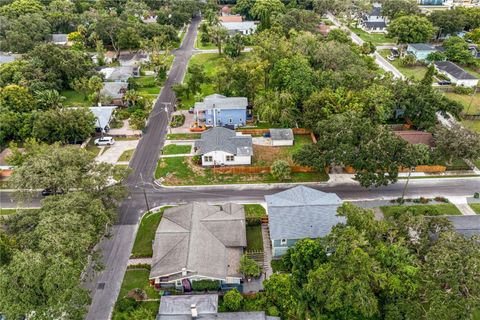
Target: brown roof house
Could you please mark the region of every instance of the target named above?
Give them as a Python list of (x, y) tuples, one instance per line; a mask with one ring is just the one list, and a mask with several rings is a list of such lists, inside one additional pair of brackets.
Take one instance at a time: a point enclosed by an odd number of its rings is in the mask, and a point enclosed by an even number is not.
[(403, 131), (394, 131), (395, 134), (399, 137), (406, 141), (410, 144), (424, 144), (430, 147), (434, 147), (434, 139), (432, 134), (428, 132), (412, 130), (405, 130)]
[(174, 287), (179, 290), (190, 291), (192, 282), (199, 280), (218, 280), (222, 287), (239, 287), (242, 276), (239, 272), (240, 259), (247, 244), (246, 237), (245, 212), (242, 205), (230, 203), (222, 206), (214, 206), (198, 202), (194, 202), (186, 205), (170, 208), (165, 211), (156, 233), (153, 248), (153, 256), (151, 270), (149, 278), (156, 288), (167, 287)]

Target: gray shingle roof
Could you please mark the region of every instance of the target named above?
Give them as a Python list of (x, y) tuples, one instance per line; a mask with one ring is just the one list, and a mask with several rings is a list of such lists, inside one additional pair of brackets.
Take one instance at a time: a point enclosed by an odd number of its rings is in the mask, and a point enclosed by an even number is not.
[(244, 97), (228, 97), (218, 94), (213, 94), (205, 97), (203, 102), (196, 102), (194, 107), (196, 111), (200, 111), (207, 110), (215, 108), (220, 109), (246, 109), (248, 105), (248, 99)]
[(68, 40), (68, 35), (66, 34), (51, 34), (52, 42), (57, 43), (66, 43)]
[(386, 28), (387, 25), (386, 24), (384, 21), (375, 21), (371, 22), (369, 21), (365, 21), (364, 23), (365, 27), (370, 28)]
[(289, 239), (317, 238), (327, 235), (330, 231), (332, 227), (338, 223), (343, 223), (346, 218), (337, 216), (336, 212), (342, 201), (335, 193), (326, 193), (310, 188), (303, 186), (298, 186), (293, 188), (273, 195), (265, 196), (268, 209), (270, 236), (272, 240)]
[(252, 137), (249, 135), (238, 135), (235, 131), (222, 127), (215, 127), (206, 131), (201, 134), (201, 139), (195, 142), (195, 146), (200, 154), (205, 154), (214, 151), (222, 151), (239, 156), (250, 156), (253, 154)]
[(245, 213), (242, 205), (234, 204), (229, 204), (221, 207), (208, 205), (204, 203), (193, 203), (168, 209), (164, 213), (157, 230), (153, 247), (153, 257), (150, 278), (165, 276), (181, 273), (182, 268), (186, 268), (190, 275), (197, 274), (214, 278), (224, 279), (228, 276), (238, 276), (238, 264), (246, 244)]
[(291, 129), (270, 129), (270, 136), (272, 140), (293, 140), (294, 138), (293, 130)]
[(122, 82), (103, 82), (103, 87), (100, 92), (101, 95), (108, 96), (112, 98), (113, 99), (119, 99), (123, 98), (124, 94), (124, 93), (128, 88), (128, 83)]
[(409, 46), (412, 47), (418, 51), (434, 51), (436, 50), (435, 47), (429, 44), (425, 43), (410, 43)]
[(100, 72), (105, 75), (105, 79), (109, 81), (126, 81), (131, 77), (133, 76), (134, 71), (134, 67), (132, 66), (121, 66), (119, 67), (113, 67), (101, 68)]
[(95, 123), (96, 127), (104, 129), (107, 125), (108, 126), (110, 121), (112, 117), (112, 114), (117, 107), (115, 106), (104, 106), (100, 107), (91, 107), (89, 108), (90, 110), (94, 115), (96, 119)]
[(468, 80), (476, 80), (477, 78), (464, 70), (457, 65), (449, 61), (435, 61), (434, 64), (436, 68), (445, 72), (457, 79)]

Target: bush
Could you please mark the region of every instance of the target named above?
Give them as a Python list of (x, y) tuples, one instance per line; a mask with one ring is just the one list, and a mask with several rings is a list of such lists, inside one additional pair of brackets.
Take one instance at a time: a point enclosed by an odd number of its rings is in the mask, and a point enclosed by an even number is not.
[(440, 197), (438, 196), (433, 199), (438, 202), (449, 203), (449, 200), (447, 198), (443, 197)]
[(172, 117), (172, 121), (171, 121), (170, 125), (172, 128), (176, 128), (182, 126), (184, 124), (185, 120), (185, 115), (181, 114), (179, 115), (175, 115)]
[(281, 180), (285, 180), (290, 178), (291, 170), (290, 166), (287, 161), (283, 160), (277, 160), (272, 164), (271, 168), (270, 166), (272, 176), (276, 179)]
[(245, 275), (247, 277), (251, 277), (255, 278), (259, 277), (261, 273), (261, 269), (256, 262), (252, 259), (245, 255), (243, 255), (240, 261), (240, 269), (239, 271)]
[(199, 280), (195, 281), (192, 281), (192, 289), (195, 291), (218, 291), (220, 287), (220, 282), (216, 280)]
[(127, 312), (133, 310), (138, 307), (139, 303), (133, 298), (123, 298), (116, 302), (116, 309), (120, 312)]
[(480, 193), (479, 192), (475, 192), (474, 194), (474, 198), (476, 198), (476, 199), (480, 198)]
[(271, 260), (271, 264), (272, 270), (274, 273), (279, 272), (283, 273), (287, 273), (291, 271), (285, 264), (284, 261), (284, 259), (273, 259), (275, 260)]
[(256, 226), (261, 225), (261, 217), (247, 217), (246, 220), (246, 225), (249, 226)]
[(243, 296), (239, 293), (237, 289), (232, 289), (225, 294), (223, 298), (223, 303), (226, 310), (236, 312), (234, 311), (238, 311), (241, 308), (243, 300)]
[(465, 87), (461, 86), (455, 86), (453, 90), (454, 92), (455, 93), (463, 95), (470, 95), (474, 93), (474, 88)]
[(270, 306), (269, 308), (268, 306), (267, 312), (266, 310), (267, 315), (274, 317), (280, 317), (280, 312), (279, 312), (277, 307), (275, 306)]
[(197, 164), (201, 164), (201, 156), (199, 155), (195, 155), (191, 158), (193, 163)]
[(417, 62), (416, 58), (412, 55), (409, 54), (400, 59), (400, 63), (402, 66), (411, 67), (416, 65), (417, 63)]

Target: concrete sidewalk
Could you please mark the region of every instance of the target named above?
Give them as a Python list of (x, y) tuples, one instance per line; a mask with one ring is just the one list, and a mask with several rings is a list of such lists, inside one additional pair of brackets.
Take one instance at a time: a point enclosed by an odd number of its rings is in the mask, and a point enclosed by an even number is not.
[(476, 213), (469, 205), (466, 197), (448, 197), (448, 200), (457, 207), (457, 208), (462, 214), (463, 215), (476, 215)]
[(100, 162), (104, 162), (112, 164), (116, 164), (123, 152), (127, 150), (136, 149), (136, 148), (140, 140), (130, 140), (126, 141), (115, 141), (115, 143), (108, 148), (100, 155), (96, 157), (96, 161)]

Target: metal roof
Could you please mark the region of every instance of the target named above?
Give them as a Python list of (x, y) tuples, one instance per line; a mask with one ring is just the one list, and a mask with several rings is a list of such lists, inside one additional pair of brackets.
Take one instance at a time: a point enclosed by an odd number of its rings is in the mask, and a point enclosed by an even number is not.
[(425, 43), (411, 43), (407, 45), (411, 47), (412, 47), (418, 51), (436, 51), (436, 48), (432, 45)]
[(453, 77), (457, 79), (466, 80), (474, 80), (478, 79), (461, 68), (457, 65), (449, 61), (435, 61), (434, 64), (436, 68), (447, 73)]
[(293, 130), (289, 128), (287, 129), (269, 129), (270, 133), (270, 136), (272, 140), (294, 140), (294, 137)]
[(201, 134), (201, 139), (195, 141), (195, 146), (200, 154), (205, 154), (214, 151), (222, 151), (239, 156), (250, 156), (253, 154), (252, 137), (249, 135), (238, 135), (235, 131), (222, 127), (215, 127), (206, 131)]

